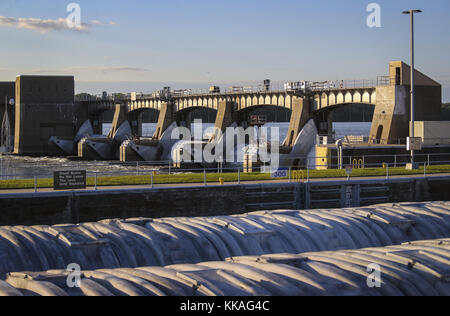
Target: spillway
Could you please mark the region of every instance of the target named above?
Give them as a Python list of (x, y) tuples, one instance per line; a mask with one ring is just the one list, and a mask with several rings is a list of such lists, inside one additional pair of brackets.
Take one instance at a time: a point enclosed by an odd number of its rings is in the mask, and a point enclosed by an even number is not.
[[(175, 296), (275, 296), (324, 295), (331, 296), (362, 295), (407, 296), (450, 295), (450, 239), (423, 241), (388, 247), (357, 250), (345, 250), (330, 252), (317, 252), (292, 255), (285, 254), (230, 258), (226, 261), (175, 265), (164, 267), (145, 267), (133, 269), (110, 269), (82, 272), (79, 287), (67, 287), (68, 271), (52, 271), (40, 273), (11, 273), (5, 281), (0, 281), (0, 295), (17, 296), (23, 295), (66, 296)], [(373, 278), (368, 268), (375, 264), (382, 270), (378, 280)], [(379, 285), (368, 281), (379, 280)]]
[(7, 273), (25, 271), (43, 271), (66, 268), (70, 263), (76, 263), (84, 270), (129, 268), (183, 264), (195, 264), (200, 262), (221, 261), (227, 258), (278, 253), (296, 254), (300, 253), (389, 246), (412, 241), (450, 238), (450, 202), (388, 204), (369, 207), (343, 209), (292, 211), (256, 212), (243, 215), (194, 218), (180, 218), (112, 220), (74, 225), (0, 227), (0, 279), (5, 279)]

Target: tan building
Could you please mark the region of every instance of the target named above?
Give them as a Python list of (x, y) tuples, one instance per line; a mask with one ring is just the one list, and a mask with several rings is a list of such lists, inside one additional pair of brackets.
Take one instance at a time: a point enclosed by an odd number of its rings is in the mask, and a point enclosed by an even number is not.
[(424, 145), (450, 145), (450, 121), (415, 121), (415, 137), (421, 137)]

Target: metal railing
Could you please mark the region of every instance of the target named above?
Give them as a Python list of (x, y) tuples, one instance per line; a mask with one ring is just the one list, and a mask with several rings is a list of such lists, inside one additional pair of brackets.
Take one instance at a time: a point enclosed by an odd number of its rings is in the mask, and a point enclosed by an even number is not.
[[(382, 145), (391, 146), (406, 145), (407, 141), (407, 138), (403, 138), (375, 139), (365, 135), (352, 135), (337, 137), (336, 136), (334, 131), (332, 135), (318, 135), (317, 140), (317, 144), (326, 145), (334, 144), (339, 139), (343, 140), (347, 144), (364, 144), (368, 146), (373, 145)], [(426, 138), (421, 140), (424, 146), (430, 145), (434, 146), (438, 145), (450, 145), (450, 138), (446, 137), (441, 137), (437, 138)], [(327, 141), (325, 144), (325, 140)]]
[[(351, 166), (351, 170), (366, 169), (382, 169), (386, 170), (376, 175), (388, 178), (392, 175), (399, 174), (398, 169), (393, 173), (393, 168), (405, 167), (410, 160), (410, 155), (404, 155), (377, 155), (355, 156), (344, 156), (342, 165), (338, 163), (338, 157), (301, 157), (308, 163), (302, 167), (285, 166), (278, 169), (285, 171), (287, 176), (272, 178), (271, 174), (275, 171), (267, 167), (262, 167), (261, 171), (253, 170), (266, 176), (261, 177), (249, 176), (242, 167), (232, 168), (226, 168), (220, 163), (213, 168), (178, 169), (172, 168), (171, 164), (163, 165), (159, 162), (140, 162), (121, 164), (126, 169), (97, 171), (91, 169), (86, 171), (89, 182), (89, 187), (97, 191), (100, 185), (108, 187), (128, 187), (132, 186), (147, 187), (165, 187), (177, 185), (194, 185), (206, 186), (212, 184), (216, 185), (223, 184), (240, 184), (244, 181), (265, 182), (310, 182), (312, 172), (315, 178), (326, 178), (330, 176), (336, 178), (351, 179), (343, 170), (330, 174), (320, 169), (329, 169), (334, 170)], [(430, 172), (437, 172), (433, 166), (450, 165), (450, 152), (440, 154), (416, 154), (416, 161), (421, 167), (420, 173), (427, 177)], [(0, 180), (11, 180), (15, 179), (24, 180), (34, 180), (34, 191), (39, 192), (39, 182), (45, 179), (53, 179), (53, 171), (61, 171), (68, 170), (59, 166), (51, 170), (42, 170), (26, 174), (2, 174)], [(108, 184), (111, 177), (125, 177), (131, 176), (129, 183), (123, 181), (120, 185)], [(370, 173), (354, 173), (359, 177), (370, 177)], [(69, 170), (82, 170), (82, 167), (71, 166)], [(186, 175), (191, 175), (190, 180), (186, 182)], [(317, 164), (316, 162), (323, 159), (324, 163)], [(446, 172), (445, 168), (439, 172)]]
[[(177, 98), (197, 96), (226, 95), (253, 93), (275, 93), (286, 92), (285, 86), (285, 82), (272, 82), (270, 86), (268, 87), (260, 83), (253, 82), (251, 83), (245, 83), (232, 87), (221, 89), (220, 93), (212, 93), (207, 89), (185, 89), (175, 90), (171, 94), (172, 97)], [(390, 85), (395, 78), (393, 79), (386, 76), (380, 76), (374, 79), (358, 79), (332, 80), (320, 82), (309, 82), (310, 86), (309, 90), (314, 92), (326, 90), (334, 90), (357, 89), (374, 88), (381, 85)], [(131, 102), (131, 97), (121, 98), (116, 98), (112, 96), (109, 96), (105, 98), (98, 96), (86, 97), (82, 98), (78, 98), (77, 101), (84, 102), (118, 102), (120, 101)], [(151, 99), (159, 99), (161, 98), (152, 94), (138, 94), (135, 101), (143, 101)]]

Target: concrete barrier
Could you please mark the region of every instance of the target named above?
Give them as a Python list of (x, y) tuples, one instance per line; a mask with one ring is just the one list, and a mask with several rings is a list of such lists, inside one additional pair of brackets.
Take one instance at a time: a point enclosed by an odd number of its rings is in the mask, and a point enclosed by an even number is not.
[[(226, 261), (208, 262), (195, 265), (174, 265), (163, 268), (159, 267), (145, 267), (133, 269), (111, 269), (81, 272), (79, 287), (68, 287), (67, 279), (73, 281), (69, 271), (52, 271), (40, 273), (23, 272), (9, 274), (6, 281), (0, 281), (0, 295), (13, 296), (27, 295), (50, 296), (193, 296), (292, 296), (309, 295), (346, 296), (353, 295), (370, 296), (374, 295), (395, 296), (450, 296), (449, 270), (450, 254), (450, 239), (405, 244), (398, 246), (347, 251), (343, 250), (334, 252), (316, 252), (292, 255), (287, 254), (230, 258)], [(372, 273), (380, 268), (380, 275)]]
[(65, 269), (70, 263), (76, 263), (84, 270), (123, 268), (133, 268), (147, 266), (163, 266), (177, 264), (190, 264), (208, 261), (220, 261), (230, 257), (258, 255), (277, 253), (298, 253), (345, 249), (356, 249), (394, 245), (416, 240), (450, 238), (450, 202), (388, 204), (362, 208), (312, 210), (308, 211), (282, 211), (249, 213), (245, 215), (191, 218), (180, 218), (111, 220), (75, 225), (0, 227), (0, 280), (9, 272), (26, 271), (44, 271), (52, 269)]
[(235, 185), (183, 187), (151, 188), (151, 175), (148, 174), (148, 186), (134, 189), (118, 189), (94, 191), (56, 192), (13, 194), (0, 194), (0, 225), (52, 225), (64, 223), (74, 223), (91, 222), (113, 218), (124, 219), (138, 217), (160, 218), (167, 217), (183, 217), (231, 215), (261, 210), (294, 209), (318, 209), (368, 206), (381, 203), (396, 202), (450, 201), (450, 176), (436, 175), (428, 177), (402, 177), (389, 179), (343, 180), (329, 180), (321, 182), (297, 183), (268, 183)]

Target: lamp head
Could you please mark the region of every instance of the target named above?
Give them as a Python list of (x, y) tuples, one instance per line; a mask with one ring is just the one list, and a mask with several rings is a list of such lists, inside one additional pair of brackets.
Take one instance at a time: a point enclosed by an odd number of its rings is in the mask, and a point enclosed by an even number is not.
[(418, 13), (422, 13), (422, 10), (409, 10), (407, 11), (403, 11), (402, 14), (411, 14)]

